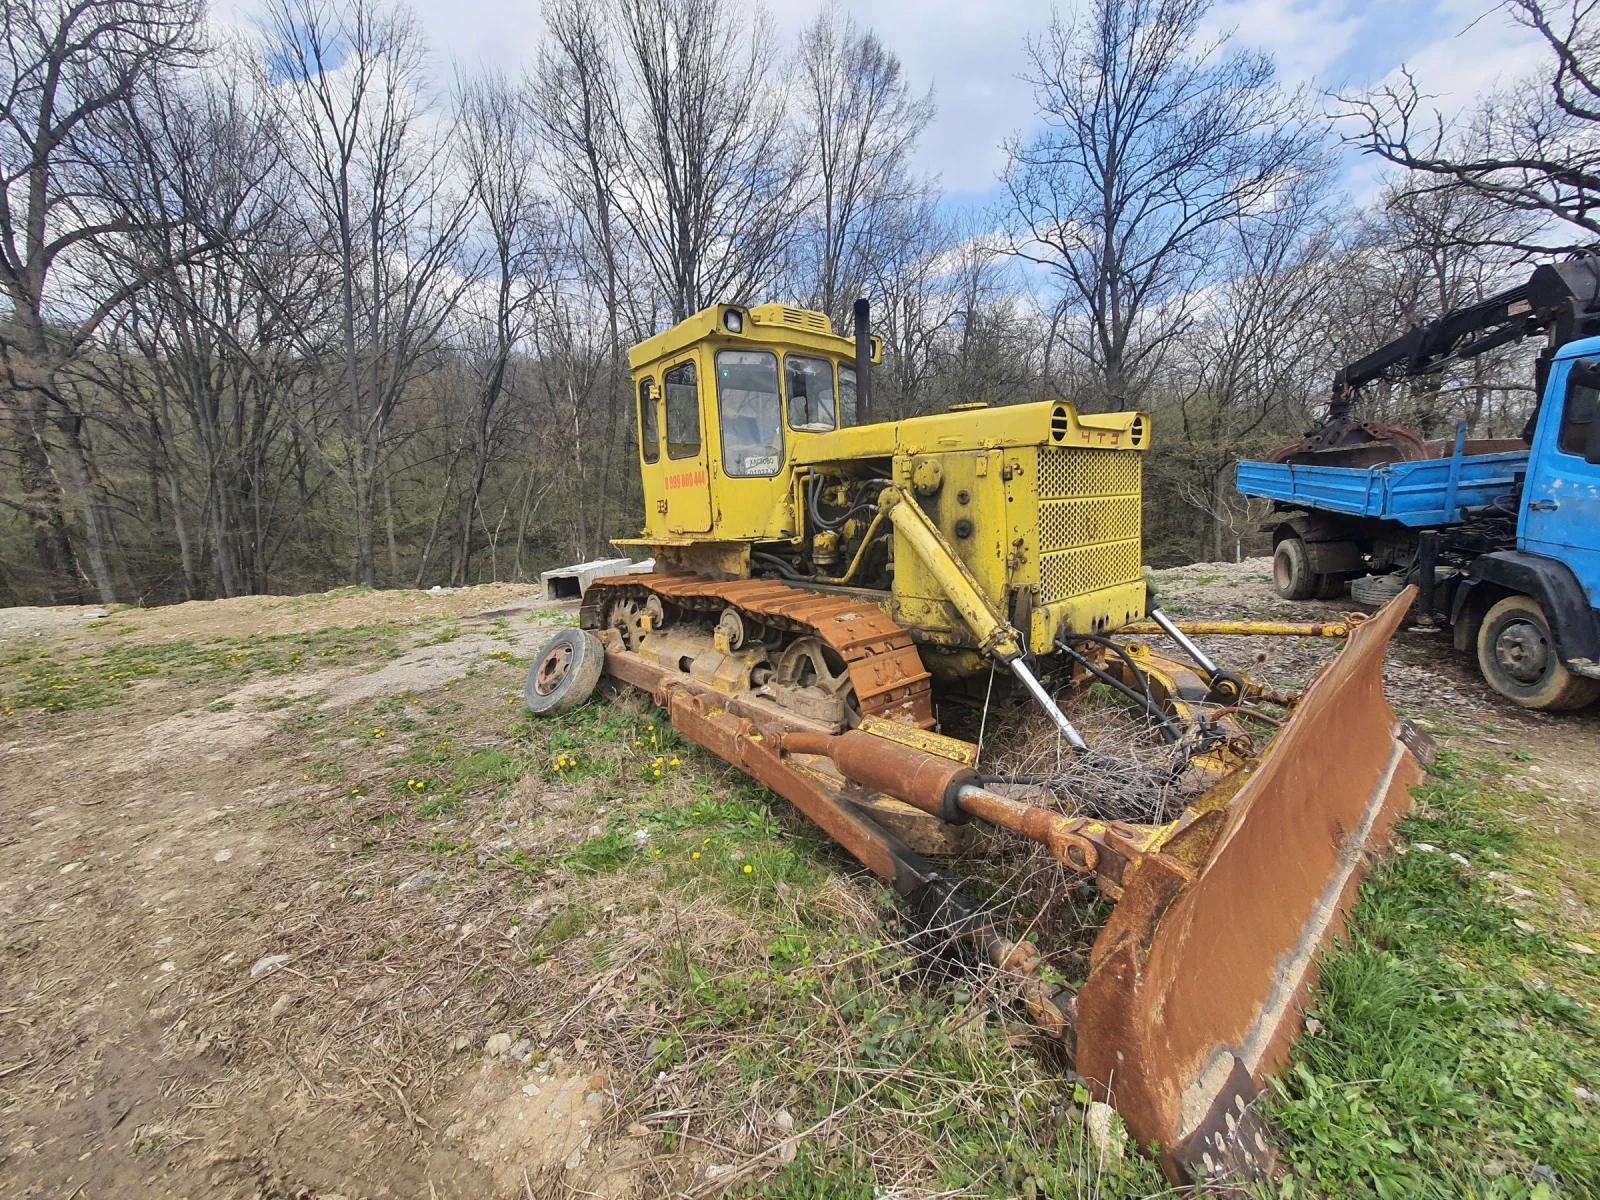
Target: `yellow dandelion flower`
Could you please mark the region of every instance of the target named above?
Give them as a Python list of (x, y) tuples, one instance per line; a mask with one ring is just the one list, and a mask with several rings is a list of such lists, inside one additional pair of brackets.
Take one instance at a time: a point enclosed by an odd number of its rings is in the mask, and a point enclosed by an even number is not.
[(703, 845), (709, 845), (712, 839), (707, 836), (703, 841)]
[(743, 866), (743, 873), (748, 875), (753, 873), (753, 867), (750, 863)]
[(680, 760), (675, 757), (670, 760), (670, 767), (677, 767), (681, 766)]
[(692, 860), (699, 860), (701, 857), (701, 851), (697, 850), (692, 852), (691, 857)]

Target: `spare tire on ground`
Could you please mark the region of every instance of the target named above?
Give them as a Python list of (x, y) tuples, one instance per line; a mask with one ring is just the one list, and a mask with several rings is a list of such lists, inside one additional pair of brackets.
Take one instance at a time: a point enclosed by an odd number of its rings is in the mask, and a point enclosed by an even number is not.
[(1398, 574), (1364, 576), (1351, 581), (1350, 586), (1350, 596), (1354, 602), (1364, 607), (1378, 608), (1400, 594), (1404, 587), (1404, 577)]
[(541, 647), (531, 667), (525, 688), (524, 699), (527, 710), (535, 714), (568, 710), (582, 704), (593, 694), (603, 672), (606, 649), (596, 636), (588, 631), (568, 628), (558, 631)]

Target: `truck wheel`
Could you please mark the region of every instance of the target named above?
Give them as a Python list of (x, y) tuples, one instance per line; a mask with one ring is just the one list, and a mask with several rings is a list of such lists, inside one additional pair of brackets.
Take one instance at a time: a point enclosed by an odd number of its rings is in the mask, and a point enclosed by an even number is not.
[(1347, 579), (1343, 573), (1331, 573), (1317, 576), (1318, 584), (1315, 598), (1321, 600), (1334, 600), (1342, 598), (1347, 592)]
[(526, 710), (537, 714), (562, 711), (582, 705), (593, 693), (603, 673), (605, 653), (603, 644), (591, 632), (575, 629), (563, 629), (550, 638), (540, 649), (530, 670), (524, 693)]
[(1525, 708), (1549, 711), (1582, 708), (1600, 697), (1600, 681), (1575, 676), (1561, 663), (1548, 622), (1539, 604), (1529, 596), (1514, 595), (1503, 598), (1489, 609), (1478, 632), (1477, 653), (1479, 668), (1493, 689)]
[(1318, 589), (1321, 577), (1310, 570), (1308, 551), (1303, 540), (1295, 536), (1285, 538), (1277, 544), (1273, 558), (1273, 574), (1275, 589), (1283, 599), (1299, 601), (1313, 599)]

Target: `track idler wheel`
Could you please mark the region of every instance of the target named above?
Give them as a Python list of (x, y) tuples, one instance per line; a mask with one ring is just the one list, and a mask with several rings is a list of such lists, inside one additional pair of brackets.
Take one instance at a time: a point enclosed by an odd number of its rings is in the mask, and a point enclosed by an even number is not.
[(860, 723), (860, 714), (847, 665), (837, 653), (817, 637), (798, 638), (783, 651), (768, 688), (773, 697), (779, 704), (807, 717), (842, 728), (853, 728)]
[(540, 649), (529, 672), (524, 695), (526, 710), (536, 714), (563, 711), (576, 707), (587, 701), (597, 687), (604, 668), (605, 648), (591, 632), (564, 628), (551, 637)]

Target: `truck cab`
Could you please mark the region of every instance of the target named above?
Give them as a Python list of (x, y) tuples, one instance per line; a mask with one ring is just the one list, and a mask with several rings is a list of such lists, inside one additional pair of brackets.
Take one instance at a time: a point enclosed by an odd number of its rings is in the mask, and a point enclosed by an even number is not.
[(1517, 528), (1517, 550), (1567, 565), (1590, 609), (1600, 609), (1600, 419), (1600, 337), (1571, 343), (1555, 357), (1534, 432), (1521, 498)]

